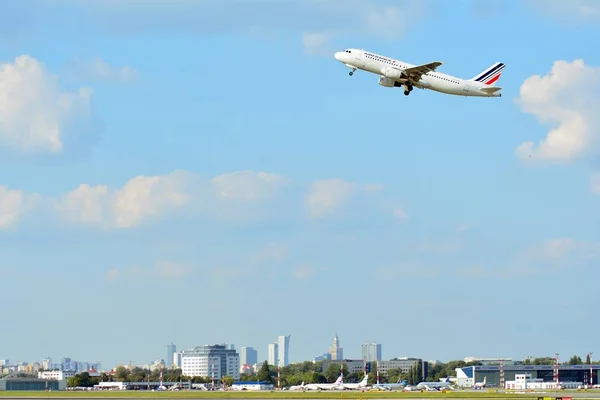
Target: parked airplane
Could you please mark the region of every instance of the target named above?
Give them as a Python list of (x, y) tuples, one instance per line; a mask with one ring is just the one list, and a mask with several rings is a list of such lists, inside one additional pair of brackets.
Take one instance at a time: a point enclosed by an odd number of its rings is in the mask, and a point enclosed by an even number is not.
[(307, 384), (304, 386), (305, 390), (342, 390), (344, 389), (343, 382), (343, 375), (341, 374), (334, 383), (315, 383)]
[(452, 389), (452, 384), (449, 379), (450, 378), (447, 378), (442, 381), (438, 382), (426, 382), (426, 381), (418, 383), (416, 387), (419, 388), (433, 389), (437, 390)]
[(505, 67), (503, 63), (497, 62), (471, 79), (463, 79), (434, 71), (443, 63), (438, 61), (420, 65), (414, 65), (359, 49), (346, 49), (335, 53), (335, 58), (351, 69), (350, 76), (358, 69), (379, 75), (379, 85), (386, 87), (405, 87), (404, 94), (408, 96), (414, 87), (431, 90), (452, 95), (484, 97), (502, 97), (499, 91), (503, 88), (493, 85), (499, 78)]
[(383, 390), (391, 390), (401, 388), (403, 388), (407, 386), (408, 382), (407, 380), (401, 380), (403, 381), (398, 380), (398, 382), (394, 383), (375, 383), (372, 387), (372, 389)]
[(473, 389), (481, 389), (486, 386), (487, 378), (485, 375), (484, 378), (482, 382), (476, 382), (473, 387)]
[(367, 386), (368, 379), (368, 375), (365, 375), (361, 382), (357, 383), (342, 383), (343, 387), (346, 389), (354, 390), (365, 389)]
[(289, 390), (294, 391), (301, 390), (305, 390), (305, 383), (304, 381), (299, 385), (294, 385), (290, 386)]

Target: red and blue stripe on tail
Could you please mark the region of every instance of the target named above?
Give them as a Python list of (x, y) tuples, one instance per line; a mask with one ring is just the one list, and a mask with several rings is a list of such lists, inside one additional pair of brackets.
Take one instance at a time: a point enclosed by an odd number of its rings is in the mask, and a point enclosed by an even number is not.
[(470, 80), (490, 85), (496, 82), (500, 78), (501, 74), (505, 67), (505, 63), (497, 62), (491, 66)]

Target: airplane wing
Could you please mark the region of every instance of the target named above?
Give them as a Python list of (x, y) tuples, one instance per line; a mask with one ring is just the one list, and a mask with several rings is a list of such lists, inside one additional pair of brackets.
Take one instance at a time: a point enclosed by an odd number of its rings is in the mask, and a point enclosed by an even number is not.
[(419, 81), (422, 75), (426, 73), (435, 71), (437, 67), (441, 66), (444, 63), (435, 61), (437, 62), (433, 62), (426, 64), (420, 65), (408, 68), (403, 70), (403, 74), (407, 76), (410, 80), (415, 81)]

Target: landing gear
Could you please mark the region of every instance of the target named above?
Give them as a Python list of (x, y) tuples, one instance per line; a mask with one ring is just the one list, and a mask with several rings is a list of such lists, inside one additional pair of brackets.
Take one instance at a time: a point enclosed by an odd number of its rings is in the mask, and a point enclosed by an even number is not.
[(409, 90), (405, 90), (404, 93), (407, 97), (410, 93), (410, 91)]
[(349, 72), (349, 76), (352, 76), (356, 70), (356, 68), (354, 68)]
[(405, 85), (405, 89), (404, 93), (407, 97), (413, 89), (413, 85), (412, 84), (407, 82)]

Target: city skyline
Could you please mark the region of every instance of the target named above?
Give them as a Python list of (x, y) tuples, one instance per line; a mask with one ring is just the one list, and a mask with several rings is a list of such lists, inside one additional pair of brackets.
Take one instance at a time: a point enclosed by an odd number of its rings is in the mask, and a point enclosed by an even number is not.
[[(489, 357), (490, 352), (485, 353), (489, 356), (464, 356), (456, 358), (443, 360), (435, 357), (423, 357), (416, 354), (408, 354), (383, 357), (383, 344), (367, 340), (361, 343), (360, 356), (344, 357), (338, 360), (332, 359), (325, 362), (333, 362), (347, 360), (374, 362), (397, 359), (421, 359), (428, 362), (445, 362), (461, 360), (466, 362), (481, 361), (485, 363), (497, 363), (503, 360), (508, 364), (517, 361), (531, 360), (537, 358), (549, 357), (551, 358), (558, 357), (559, 363), (565, 363), (573, 356), (579, 356), (575, 353), (566, 355), (558, 352), (551, 352), (534, 356), (530, 352), (527, 356), (519, 357), (506, 356), (502, 357)], [(219, 347), (223, 346), (228, 349), (235, 350), (238, 355), (239, 366), (244, 365), (244, 349), (248, 350), (251, 358), (256, 359), (256, 364), (261, 364), (266, 361), (271, 365), (276, 366), (276, 361), (270, 362), (268, 352), (266, 358), (262, 359), (254, 346), (238, 346), (233, 343), (221, 343), (186, 346), (177, 351), (177, 345), (172, 341), (167, 347), (169, 355), (171, 349), (175, 349), (177, 354), (188, 352), (196, 353), (198, 348), (215, 346)], [(29, 365), (38, 362), (47, 369), (49, 365), (58, 365), (72, 362), (72, 357), (62, 357), (60, 363), (53, 362), (51, 357), (45, 357), (37, 361), (29, 361)], [(166, 361), (159, 357), (144, 362), (131, 364), (124, 362), (113, 364), (108, 369), (114, 368), (118, 365), (144, 365), (148, 366), (155, 365), (160, 360)], [(314, 356), (292, 360), (289, 364), (300, 362), (313, 361)], [(584, 360), (587, 356), (594, 363), (593, 351), (583, 353)], [(330, 348), (332, 352), (336, 342), (339, 346), (340, 341), (337, 331), (334, 336), (334, 345)], [(278, 342), (268, 344), (275, 346), (275, 354), (279, 358)], [(99, 365), (103, 363), (78, 362), (82, 365)], [(0, 358), (0, 366), (10, 359), (6, 358)], [(284, 336), (279, 335), (278, 338), (288, 338), (292, 335)], [(165, 367), (171, 367), (168, 361)], [(75, 366), (78, 361), (73, 361)]]
[[(600, 58), (595, 39), (600, 33), (600, 2), (585, 0), (560, 1), (398, 0), (180, 1), (158, 0), (82, 1), (15, 0), (0, 15), (0, 217), (0, 274), (5, 302), (2, 337), (8, 359), (38, 359), (49, 355), (98, 360), (104, 365), (166, 358), (166, 345), (172, 341), (178, 348), (223, 342), (256, 347), (261, 360), (278, 335), (291, 335), (289, 362), (315, 357), (330, 350), (333, 332), (339, 332), (345, 357), (361, 357), (361, 345), (370, 337), (383, 345), (386, 357), (405, 356), (449, 360), (472, 354), (584, 354), (595, 345), (598, 328), (595, 305), (600, 256), (600, 179), (599, 148)], [(350, 71), (333, 57), (344, 48), (359, 48), (414, 64), (443, 62), (437, 71), (469, 79), (497, 61), (507, 65), (497, 83), (502, 89), (502, 98), (469, 98), (416, 89), (407, 97), (401, 89), (379, 86), (377, 75)], [(60, 298), (62, 306), (42, 308)]]

